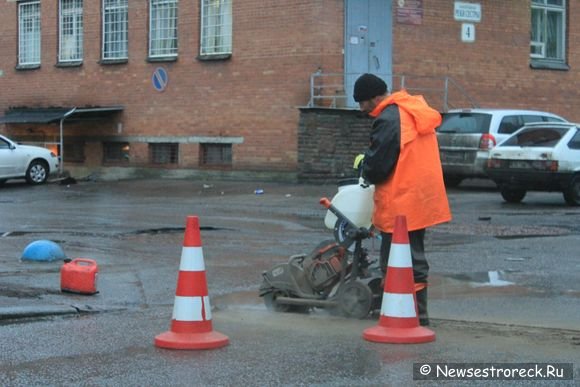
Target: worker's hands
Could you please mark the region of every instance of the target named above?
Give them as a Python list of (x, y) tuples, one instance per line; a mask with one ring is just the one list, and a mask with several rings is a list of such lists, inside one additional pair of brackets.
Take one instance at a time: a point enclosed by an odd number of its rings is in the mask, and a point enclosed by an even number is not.
[(365, 156), (364, 154), (360, 154), (356, 156), (354, 160), (353, 169), (355, 169), (357, 170), (362, 167), (362, 163), (363, 163)]

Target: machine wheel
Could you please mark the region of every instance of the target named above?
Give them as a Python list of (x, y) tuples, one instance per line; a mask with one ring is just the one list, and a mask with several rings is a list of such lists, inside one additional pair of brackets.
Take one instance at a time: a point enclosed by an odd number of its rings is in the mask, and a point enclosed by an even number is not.
[(276, 301), (276, 298), (280, 296), (284, 297), (288, 295), (286, 292), (280, 291), (278, 290), (267, 293), (263, 295), (265, 305), (267, 309), (272, 311), (279, 312), (287, 312), (291, 310), (291, 305), (281, 304)]
[(511, 203), (520, 203), (526, 195), (526, 191), (522, 189), (510, 188), (502, 187), (500, 190), (501, 195), (506, 202)]
[(47, 180), (49, 172), (48, 167), (45, 162), (40, 161), (36, 160), (31, 162), (26, 172), (25, 178), (29, 184), (42, 184)]
[(580, 206), (580, 176), (576, 176), (572, 181), (567, 189), (563, 193), (564, 198), (566, 203), (571, 206)]
[(345, 316), (357, 318), (361, 319), (366, 317), (370, 312), (373, 300), (373, 296), (370, 288), (366, 285), (357, 281), (349, 281), (340, 287), (338, 299), (338, 308)]

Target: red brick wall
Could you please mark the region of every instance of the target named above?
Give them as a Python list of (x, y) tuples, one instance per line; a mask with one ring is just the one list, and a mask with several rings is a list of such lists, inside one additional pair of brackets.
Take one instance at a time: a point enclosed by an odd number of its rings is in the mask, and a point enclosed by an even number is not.
[[(234, 144), (234, 169), (295, 170), (297, 161), (297, 136), (299, 113), (297, 107), (307, 104), (309, 97), (309, 76), (320, 67), (328, 71), (342, 71), (342, 29), (343, 11), (342, 2), (334, 0), (300, 0), (289, 2), (254, 0), (234, 1), (233, 55), (230, 60), (202, 62), (196, 59), (199, 49), (199, 1), (179, 1), (179, 59), (175, 62), (147, 63), (148, 15), (148, 1), (129, 1), (129, 60), (128, 64), (100, 65), (100, 1), (84, 1), (84, 58), (82, 67), (69, 68), (55, 67), (57, 55), (57, 1), (42, 1), (42, 64), (40, 70), (15, 71), (17, 46), (17, 4), (0, 1), (0, 67), (5, 73), (0, 79), (2, 89), (13, 91), (0, 93), (0, 112), (15, 106), (51, 106), (124, 105), (122, 136), (223, 136), (244, 137), (243, 144)], [(170, 75), (166, 91), (159, 93), (152, 87), (150, 78), (154, 70), (162, 65)], [(103, 130), (93, 129), (88, 135), (112, 134), (107, 127), (116, 128), (115, 120)], [(195, 159), (189, 156), (180, 158), (190, 167)], [(142, 160), (142, 155), (136, 155), (136, 160)]]
[(423, 1), (423, 21), (421, 25), (398, 24), (394, 16), (394, 40), (393, 73), (440, 76), (447, 75), (457, 81), (482, 107), (506, 107), (535, 109), (552, 111), (574, 121), (580, 121), (580, 110), (576, 108), (580, 100), (580, 89), (577, 85), (580, 81), (580, 51), (576, 45), (580, 38), (580, 25), (576, 21), (580, 19), (580, 6), (575, 1), (569, 0), (567, 48), (569, 71), (531, 69), (529, 63), (529, 53), (531, 6), (529, 0), (508, 1), (500, 0), (478, 1), (482, 10), (482, 21), (475, 24), (476, 40), (472, 43), (463, 43), (460, 38), (461, 22), (453, 19), (454, 2), (446, 0)]
[[(309, 99), (309, 76), (320, 67), (324, 73), (343, 72), (343, 46), (344, 0), (297, 0), (289, 2), (274, 0), (234, 0), (233, 56), (228, 60), (203, 62), (196, 59), (199, 48), (199, 0), (179, 1), (179, 59), (175, 62), (147, 63), (148, 1), (129, 0), (129, 60), (127, 64), (99, 65), (101, 24), (100, 0), (84, 1), (84, 59), (82, 67), (64, 68), (55, 66), (57, 55), (57, 0), (42, 0), (42, 64), (39, 70), (15, 71), (17, 48), (17, 6), (15, 2), (0, 1), (0, 89), (0, 112), (15, 106), (44, 107), (55, 106), (124, 105), (124, 113), (100, 124), (67, 124), (65, 134), (92, 137), (87, 147), (94, 146), (97, 136), (176, 136), (220, 136), (243, 137), (243, 143), (233, 145), (234, 170), (297, 171), (299, 106), (305, 106)], [(568, 47), (569, 71), (535, 70), (529, 67), (530, 0), (511, 1), (493, 0), (479, 1), (482, 7), (482, 22), (475, 23), (476, 39), (475, 43), (461, 43), (460, 38), (461, 23), (453, 19), (453, 1), (445, 0), (424, 0), (422, 25), (399, 24), (393, 14), (393, 73), (440, 77), (449, 76), (465, 89), (481, 106), (542, 109), (558, 113), (572, 120), (580, 121), (578, 84), (580, 80), (580, 52), (574, 44), (580, 40), (580, 6), (569, 0)], [(169, 83), (166, 91), (159, 93), (151, 86), (151, 75), (158, 66), (163, 66), (169, 73)], [(199, 149), (194, 145), (182, 145), (181, 167), (197, 168)], [(146, 165), (148, 156), (146, 144), (131, 144), (131, 164)], [(86, 149), (90, 163), (98, 163), (103, 151)], [(450, 96), (450, 102), (465, 106), (456, 93)], [(118, 134), (117, 123), (121, 121), (123, 130)], [(399, 3), (393, 1), (394, 12)]]

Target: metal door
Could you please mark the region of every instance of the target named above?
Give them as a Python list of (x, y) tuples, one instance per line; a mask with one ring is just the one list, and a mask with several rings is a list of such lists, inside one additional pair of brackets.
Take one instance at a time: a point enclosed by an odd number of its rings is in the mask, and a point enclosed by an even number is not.
[(391, 91), (392, 81), (392, 0), (346, 0), (345, 25), (345, 90), (348, 97), (347, 101), (349, 107), (357, 107), (352, 97), (354, 83), (359, 76), (364, 73), (373, 73), (385, 79)]

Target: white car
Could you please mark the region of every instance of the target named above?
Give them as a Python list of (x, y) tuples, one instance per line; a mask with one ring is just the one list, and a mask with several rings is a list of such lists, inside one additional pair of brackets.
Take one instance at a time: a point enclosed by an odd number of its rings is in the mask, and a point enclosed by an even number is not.
[(46, 148), (35, 146), (17, 144), (4, 136), (0, 135), (0, 185), (9, 179), (13, 179), (24, 178), (30, 184), (40, 184), (45, 183), (49, 175), (58, 171), (59, 163), (58, 157), (52, 152)]
[(551, 191), (562, 192), (566, 203), (572, 206), (580, 206), (580, 131), (579, 124), (548, 122), (542, 123), (528, 124), (492, 149), (486, 168), (487, 174), (498, 186), (505, 201), (515, 203), (522, 201), (528, 191)]

